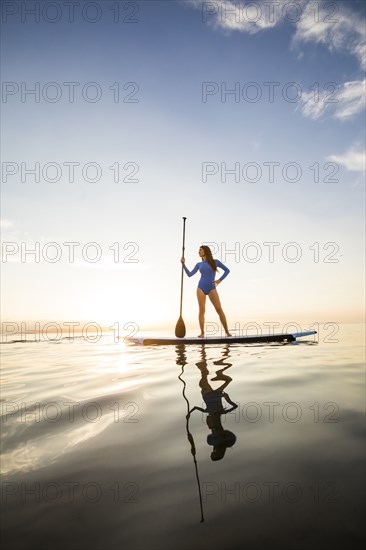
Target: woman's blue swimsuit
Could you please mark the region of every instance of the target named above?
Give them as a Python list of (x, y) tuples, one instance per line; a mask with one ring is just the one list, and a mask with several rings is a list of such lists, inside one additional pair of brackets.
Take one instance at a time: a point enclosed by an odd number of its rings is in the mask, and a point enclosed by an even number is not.
[[(214, 284), (215, 276), (215, 272), (211, 266), (207, 261), (201, 261), (195, 265), (192, 271), (189, 271), (183, 263), (184, 270), (189, 277), (193, 276), (199, 269), (201, 276), (198, 286), (207, 296), (210, 291), (215, 289), (216, 287)], [(219, 260), (215, 259), (214, 261), (217, 267), (221, 268), (225, 272), (219, 280), (222, 281), (231, 271), (223, 264)]]

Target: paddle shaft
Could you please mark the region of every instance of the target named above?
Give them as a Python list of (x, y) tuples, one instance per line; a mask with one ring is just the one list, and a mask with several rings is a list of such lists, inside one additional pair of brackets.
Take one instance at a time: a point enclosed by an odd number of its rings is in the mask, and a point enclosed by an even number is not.
[[(184, 272), (184, 268), (182, 263), (181, 276), (181, 285), (180, 304), (180, 317), (182, 316), (182, 312), (183, 294), (183, 286)], [(184, 257), (185, 247), (185, 229), (186, 217), (183, 217), (183, 236), (182, 253), (182, 257)]]

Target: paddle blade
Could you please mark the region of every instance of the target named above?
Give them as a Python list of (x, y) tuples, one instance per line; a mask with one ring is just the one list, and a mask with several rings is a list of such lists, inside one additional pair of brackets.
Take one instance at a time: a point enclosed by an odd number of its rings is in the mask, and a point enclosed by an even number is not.
[(186, 328), (182, 317), (180, 316), (177, 322), (175, 329), (175, 336), (178, 338), (184, 338), (186, 334)]

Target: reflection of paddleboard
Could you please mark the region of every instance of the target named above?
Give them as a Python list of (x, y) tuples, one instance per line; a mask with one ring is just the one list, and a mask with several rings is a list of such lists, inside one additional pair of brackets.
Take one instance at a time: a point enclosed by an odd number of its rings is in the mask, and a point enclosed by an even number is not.
[(292, 342), (301, 337), (308, 336), (316, 334), (316, 331), (308, 331), (289, 334), (278, 334), (254, 336), (243, 336), (221, 337), (208, 337), (204, 338), (192, 337), (183, 338), (169, 337), (126, 337), (125, 341), (142, 345), (167, 345), (190, 344), (222, 344), (241, 343), (245, 344), (250, 343), (288, 342)]

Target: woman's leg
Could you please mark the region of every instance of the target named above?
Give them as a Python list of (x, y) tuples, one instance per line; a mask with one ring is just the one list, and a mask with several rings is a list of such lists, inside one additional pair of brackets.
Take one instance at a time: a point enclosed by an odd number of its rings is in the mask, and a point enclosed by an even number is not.
[(222, 308), (217, 290), (213, 289), (208, 295), (218, 314), (221, 322), (224, 328), (225, 332), (227, 336), (231, 336), (228, 329), (226, 317)]
[(201, 333), (200, 333), (199, 337), (204, 337), (204, 328), (205, 312), (206, 296), (203, 291), (199, 288), (197, 288), (197, 296), (199, 307), (199, 321), (200, 329)]

